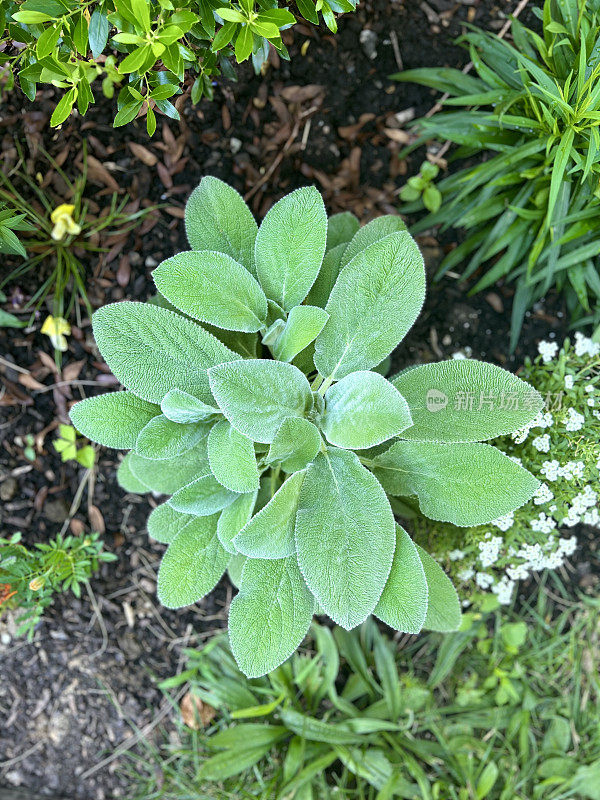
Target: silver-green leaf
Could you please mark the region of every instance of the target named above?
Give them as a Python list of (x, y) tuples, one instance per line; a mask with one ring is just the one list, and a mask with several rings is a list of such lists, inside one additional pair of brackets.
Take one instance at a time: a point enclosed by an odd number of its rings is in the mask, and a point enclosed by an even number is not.
[(211, 470), (213, 474), (221, 484), (231, 491), (238, 493), (243, 493), (257, 491), (259, 487), (259, 474), (255, 454), (253, 442), (238, 431), (226, 420), (221, 420), (211, 429), (208, 439), (208, 457)]
[(300, 305), (291, 309), (284, 327), (276, 341), (273, 347), (273, 355), (280, 361), (290, 362), (299, 353), (315, 340), (323, 328), (328, 318), (327, 312), (318, 306)]
[(416, 634), (422, 629), (427, 615), (428, 607), (428, 589), (425, 572), (416, 546), (402, 527), (396, 524), (396, 545), (391, 570), (383, 591), (373, 613), (389, 626), (404, 633)]
[(341, 269), (353, 259), (353, 258), (372, 244), (381, 240), (390, 234), (402, 231), (406, 231), (406, 225), (400, 216), (387, 215), (376, 218), (361, 228), (357, 230), (350, 242), (348, 243), (341, 260)]
[(171, 543), (177, 534), (190, 522), (195, 518), (192, 515), (184, 514), (175, 510), (165, 502), (155, 508), (148, 517), (147, 524), (147, 529), (149, 536), (159, 542), (166, 544)]
[(175, 510), (196, 516), (207, 516), (212, 515), (228, 506), (238, 496), (224, 487), (211, 473), (200, 477), (175, 492), (168, 502)]
[(424, 570), (428, 588), (428, 604), (427, 613), (423, 627), (428, 630), (443, 632), (449, 632), (457, 630), (460, 626), (462, 617), (459, 597), (452, 583), (436, 561), (417, 544), (417, 551)]
[(107, 447), (118, 449), (133, 449), (139, 433), (146, 424), (160, 413), (159, 407), (140, 398), (130, 391), (109, 393), (85, 399), (75, 404), (69, 412), (72, 423), (79, 432), (91, 440)]
[(215, 415), (219, 415), (220, 411), (216, 406), (207, 404), (186, 392), (179, 389), (171, 389), (164, 397), (161, 402), (161, 411), (171, 421), (182, 424), (187, 423), (192, 423), (206, 420)]
[(251, 518), (254, 510), (257, 498), (257, 492), (240, 494), (231, 504), (224, 508), (219, 517), (217, 528), (217, 535), (221, 543), (226, 550), (233, 555), (237, 553), (233, 540)]
[(269, 449), (266, 460), (270, 464), (279, 464), (284, 472), (292, 473), (302, 470), (315, 458), (321, 446), (321, 437), (316, 426), (306, 419), (297, 417), (289, 417), (283, 421), (277, 432)]
[(195, 479), (209, 471), (207, 452), (207, 441), (204, 437), (188, 452), (186, 458), (176, 457), (159, 461), (145, 458), (134, 452), (129, 453), (129, 466), (135, 477), (152, 491), (167, 494), (172, 494)]
[(187, 424), (173, 422), (164, 415), (160, 414), (149, 421), (139, 434), (136, 441), (135, 448), (136, 453), (146, 458), (161, 460), (174, 458), (188, 452), (203, 439), (209, 436), (210, 423), (202, 422)]

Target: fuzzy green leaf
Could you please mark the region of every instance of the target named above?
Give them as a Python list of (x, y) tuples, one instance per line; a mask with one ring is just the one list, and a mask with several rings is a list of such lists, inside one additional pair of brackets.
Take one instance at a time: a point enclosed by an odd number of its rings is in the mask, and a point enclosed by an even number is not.
[(233, 543), (237, 551), (252, 558), (277, 559), (284, 558), (295, 553), (294, 529), (299, 496), (305, 472), (296, 472), (287, 479), (271, 499), (246, 525), (235, 538)]
[(328, 221), (326, 250), (329, 251), (340, 245), (345, 245), (349, 243), (360, 228), (360, 223), (356, 216), (349, 212), (343, 212), (330, 216)]
[(210, 423), (204, 422), (185, 424), (173, 422), (162, 414), (151, 419), (138, 435), (135, 446), (136, 453), (146, 458), (159, 460), (172, 459), (183, 454), (186, 454), (203, 439), (209, 436)]
[(461, 609), (459, 597), (452, 583), (436, 561), (417, 544), (417, 551), (423, 567), (428, 587), (428, 601), (427, 614), (423, 625), (424, 629), (442, 632), (449, 632), (457, 630), (461, 623)]
[(208, 457), (212, 473), (223, 486), (236, 493), (243, 493), (257, 491), (259, 487), (259, 474), (255, 456), (254, 446), (252, 441), (240, 433), (225, 419), (213, 426), (208, 439)]
[(207, 474), (209, 470), (207, 451), (207, 439), (202, 439), (187, 453), (186, 458), (176, 457), (159, 461), (145, 458), (134, 452), (129, 454), (131, 470), (136, 477), (152, 491), (168, 494), (172, 494), (181, 488), (187, 485), (200, 476)]
[(240, 669), (248, 677), (259, 677), (273, 670), (290, 657), (305, 637), (311, 622), (314, 608), (314, 600), (304, 582), (294, 556), (285, 559), (273, 560), (247, 559), (242, 574), (239, 594), (232, 600), (229, 616), (229, 634), (232, 651)]
[(205, 176), (187, 201), (185, 212), (185, 224), (187, 236), (193, 250), (211, 250), (227, 254), (255, 275), (254, 260), (254, 247), (258, 227), (249, 208), (236, 190), (213, 176)]
[(359, 371), (350, 374), (329, 388), (325, 395), (325, 411), (322, 417), (322, 429), (329, 442), (339, 447), (350, 449), (363, 449), (375, 446), (402, 433), (412, 424), (411, 415), (406, 401), (397, 389), (381, 375), (367, 371)]
[(180, 311), (194, 318), (223, 329), (246, 332), (255, 332), (261, 329), (267, 317), (267, 300), (259, 284), (247, 269), (228, 255), (205, 250), (194, 250), (180, 253), (162, 262), (153, 272), (154, 281), (159, 292)]
[(228, 564), (230, 556), (221, 545), (216, 534), (217, 516), (197, 517), (184, 527), (171, 542), (160, 564), (157, 582), (157, 593), (160, 601), (166, 608), (179, 608), (195, 603), (212, 590), (223, 574)]
[(391, 570), (380, 599), (373, 612), (376, 616), (391, 627), (404, 633), (416, 634), (422, 629), (427, 615), (428, 607), (428, 588), (425, 573), (416, 546), (402, 527), (396, 524), (396, 545)]
[(321, 437), (316, 426), (306, 419), (295, 417), (289, 417), (283, 421), (274, 438), (267, 455), (267, 464), (280, 464), (282, 470), (289, 473), (293, 473), (303, 469), (316, 457), (321, 445)]
[(75, 404), (69, 412), (71, 420), (78, 431), (89, 439), (107, 447), (118, 449), (133, 449), (139, 433), (145, 425), (160, 413), (159, 407), (140, 398), (130, 391), (109, 393), (85, 399)]
[(280, 361), (290, 362), (299, 353), (315, 340), (323, 328), (328, 318), (327, 312), (318, 306), (300, 305), (291, 309), (286, 323), (273, 348), (273, 355)]
[(127, 492), (142, 494), (149, 492), (150, 488), (137, 477), (133, 472), (131, 468), (131, 461), (135, 454), (128, 453), (122, 461), (117, 470), (117, 481), (120, 487)]
[(408, 496), (417, 495), (422, 513), (427, 517), (459, 526), (469, 526), (487, 523), (515, 510), (531, 498), (540, 483), (531, 474), (494, 447), (481, 443), (456, 443), (452, 444), (428, 442), (399, 441), (373, 459), (373, 471), (387, 492), (392, 495)]
[(238, 356), (198, 325), (169, 310), (150, 304), (126, 301), (105, 306), (93, 314), (93, 331), (100, 351), (114, 375), (135, 394), (148, 401), (159, 403), (172, 388), (179, 388), (207, 402), (211, 400), (206, 369), (214, 365), (237, 359)]
[(227, 489), (210, 473), (200, 476), (187, 485), (175, 492), (168, 502), (171, 507), (178, 511), (200, 517), (212, 515), (228, 506), (238, 496)]
[(172, 389), (166, 394), (161, 402), (161, 409), (164, 415), (171, 421), (182, 424), (198, 422), (208, 419), (213, 415), (220, 415), (219, 409), (214, 406), (205, 403), (186, 392), (179, 389)]
[(405, 439), (427, 441), (458, 442), (481, 441), (510, 433), (526, 425), (543, 407), (542, 397), (529, 385), (504, 369), (488, 363), (465, 359), (423, 365), (408, 369), (391, 381), (408, 402), (413, 420), (413, 426), (402, 434)]
[(233, 554), (238, 553), (232, 541), (247, 523), (251, 518), (255, 507), (257, 496), (257, 492), (242, 494), (238, 497), (228, 506), (220, 514), (217, 527), (217, 535), (222, 545), (229, 553)]
[(264, 359), (239, 360), (213, 367), (209, 371), (210, 386), (220, 408), (233, 427), (241, 433), (256, 442), (271, 443), (284, 419), (291, 416), (303, 417), (312, 406), (312, 394), (306, 377), (293, 365)]
[(310, 305), (325, 308), (332, 290), (337, 280), (341, 267), (342, 258), (347, 246), (346, 244), (340, 244), (326, 253), (318, 275), (306, 298), (306, 303)]
[(406, 226), (402, 219), (398, 216), (386, 215), (375, 219), (356, 231), (356, 233), (348, 244), (341, 260), (341, 269), (345, 266), (357, 255), (372, 244), (379, 241), (392, 233), (406, 231)]
[(315, 343), (315, 365), (323, 377), (332, 376), (339, 380), (354, 371), (368, 369), (378, 364), (393, 350), (413, 324), (421, 309), (425, 294), (425, 275), (423, 259), (414, 240), (407, 232), (393, 233), (363, 250), (341, 271), (326, 307), (330, 317)]
[(178, 533), (190, 522), (196, 518), (191, 515), (176, 511), (165, 502), (155, 508), (148, 517), (147, 524), (147, 529), (149, 536), (159, 542), (166, 544), (170, 544)]
[(317, 276), (325, 253), (327, 230), (327, 217), (320, 193), (313, 187), (305, 187), (288, 194), (271, 208), (260, 226), (256, 239), (255, 252), (256, 268), (259, 281), (267, 296), (278, 303), (286, 311), (303, 302)]
[(390, 572), (395, 544), (395, 523), (387, 497), (375, 477), (361, 465), (356, 455), (348, 451), (333, 448), (319, 454), (307, 470), (300, 494), (295, 531), (298, 562), (309, 588), (325, 612), (338, 624), (347, 629), (352, 628), (364, 621), (376, 606)]

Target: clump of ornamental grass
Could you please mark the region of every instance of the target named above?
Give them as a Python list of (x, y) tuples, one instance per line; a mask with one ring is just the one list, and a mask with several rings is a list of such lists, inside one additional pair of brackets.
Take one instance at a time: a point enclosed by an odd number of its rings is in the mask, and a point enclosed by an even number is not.
[(486, 607), (494, 606), (494, 596), (501, 605), (510, 603), (517, 583), (542, 570), (559, 568), (577, 549), (577, 538), (572, 529), (580, 524), (600, 529), (600, 345), (578, 332), (573, 345), (567, 338), (559, 352), (558, 343), (542, 341), (539, 345), (539, 356), (532, 362), (528, 359), (521, 375), (540, 392), (545, 401), (545, 409), (521, 430), (494, 443), (541, 481), (532, 499), (520, 508), (484, 526), (463, 529), (443, 523), (427, 523), (415, 518), (414, 531), (416, 540), (430, 548), (458, 582), (462, 596)]
[[(72, 422), (85, 436), (105, 446), (131, 450), (119, 468), (120, 483), (128, 490), (172, 495), (149, 516), (149, 535), (169, 545), (158, 572), (158, 596), (165, 606), (175, 608), (195, 603), (214, 587), (226, 569), (240, 590), (230, 607), (229, 631), (234, 654), (244, 674), (257, 677), (287, 660), (301, 642), (317, 609), (346, 629), (355, 628), (372, 613), (399, 631), (418, 632), (423, 627), (444, 631), (459, 627), (460, 612), (457, 594), (437, 563), (396, 524), (389, 497), (416, 496), (423, 516), (464, 526), (477, 525), (506, 514), (528, 501), (540, 483), (526, 470), (485, 441), (526, 426), (542, 407), (542, 398), (529, 385), (497, 366), (472, 360), (415, 366), (388, 380), (377, 370), (413, 325), (425, 300), (425, 269), (418, 247), (397, 216), (381, 217), (362, 228), (350, 213), (327, 218), (322, 198), (314, 188), (300, 188), (273, 205), (259, 228), (241, 197), (226, 184), (207, 176), (189, 199), (184, 217), (191, 249), (164, 260), (152, 273), (163, 305), (126, 302), (108, 305), (93, 315), (94, 336), (105, 361), (127, 390), (86, 399), (72, 407)], [(461, 402), (466, 391), (482, 398), (477, 414)]]
[[(511, 28), (514, 45), (497, 36), (472, 27), (459, 41), (469, 50), (475, 73), (466, 75), (455, 69), (417, 69), (395, 74), (396, 80), (416, 82), (449, 94), (442, 112), (416, 122), (418, 138), (404, 153), (432, 139), (457, 144), (456, 159), (468, 159), (468, 165), (436, 184), (444, 199), (439, 210), (424, 217), (411, 229), (415, 233), (436, 225), (464, 230), (466, 239), (443, 260), (437, 278), (451, 269), (461, 271), (463, 280), (479, 275), (472, 292), (482, 291), (501, 279), (515, 284), (510, 347), (515, 348), (525, 313), (552, 288), (564, 293), (572, 317), (580, 324), (600, 323), (600, 135), (599, 126), (600, 104), (600, 3), (596, 0), (544, 0), (543, 9), (531, 9), (542, 21), (542, 36), (514, 19)], [(403, 208), (407, 213), (425, 206), (424, 198)]]

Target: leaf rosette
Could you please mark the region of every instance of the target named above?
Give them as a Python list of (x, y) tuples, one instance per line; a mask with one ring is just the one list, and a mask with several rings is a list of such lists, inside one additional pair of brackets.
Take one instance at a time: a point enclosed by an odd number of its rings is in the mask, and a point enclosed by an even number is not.
[(186, 229), (193, 249), (163, 261), (153, 273), (159, 294), (155, 304), (123, 302), (101, 308), (92, 319), (97, 346), (126, 391), (86, 399), (71, 408), (72, 422), (86, 437), (105, 445), (129, 450), (118, 471), (119, 482), (129, 492), (161, 492), (171, 497), (151, 513), (147, 527), (152, 537), (168, 545), (158, 575), (158, 597), (167, 608), (194, 604), (213, 588), (226, 570), (239, 590), (230, 607), (229, 630), (233, 652), (244, 674), (255, 677), (276, 668), (299, 647), (316, 612), (351, 630), (372, 614), (401, 631), (456, 630), (461, 620), (459, 599), (448, 577), (396, 521), (392, 508), (412, 503), (424, 516), (465, 526), (489, 522), (526, 503), (539, 485), (532, 475), (486, 441), (523, 427), (542, 407), (541, 397), (523, 381), (494, 365), (467, 359), (412, 367), (388, 381), (381, 367), (417, 319), (425, 298), (425, 269), (419, 249), (399, 218), (385, 216), (363, 227), (347, 212), (328, 218), (320, 194), (313, 188), (301, 188), (277, 202), (258, 228), (241, 196), (219, 180), (207, 176), (191, 196), (186, 209)]

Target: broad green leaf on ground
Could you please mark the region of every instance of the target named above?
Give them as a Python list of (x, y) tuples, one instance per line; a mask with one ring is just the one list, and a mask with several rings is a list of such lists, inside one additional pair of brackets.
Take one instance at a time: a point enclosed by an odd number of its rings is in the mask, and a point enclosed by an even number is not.
[(118, 485), (127, 492), (144, 494), (152, 490), (134, 474), (131, 468), (131, 461), (135, 454), (129, 452), (124, 458), (118, 468), (116, 473)]
[(511, 373), (495, 365), (468, 359), (454, 360), (418, 366), (409, 369), (397, 376), (392, 382), (408, 402), (414, 425), (403, 434), (403, 438), (414, 440), (452, 442), (471, 442), (489, 439), (512, 432), (526, 425), (543, 408), (543, 400), (537, 391)]
[(330, 447), (325, 453), (320, 453), (308, 467), (299, 498), (295, 534), (299, 566), (311, 591), (324, 611), (338, 624), (347, 629), (352, 628), (364, 621), (376, 606), (390, 572), (396, 539), (394, 518), (386, 495), (374, 476), (363, 467), (354, 453)]
[(264, 325), (267, 314), (267, 300), (259, 284), (248, 270), (228, 255), (206, 250), (198, 251), (194, 250), (180, 253), (162, 262), (153, 272), (153, 278), (159, 292), (180, 311), (196, 319), (227, 330), (246, 332), (257, 332)]
[(275, 301), (286, 311), (301, 303), (306, 297), (318, 274), (325, 251), (327, 231), (327, 217), (321, 194), (313, 187), (304, 187), (285, 196), (270, 209), (260, 227), (256, 238), (255, 253), (256, 268), (259, 281), (267, 297)]
[(328, 220), (327, 237), (327, 243), (326, 248), (328, 252), (339, 245), (347, 245), (352, 239), (359, 229), (360, 225), (359, 221), (355, 215), (350, 212), (342, 212), (331, 216)]
[(315, 364), (321, 375), (339, 380), (354, 371), (368, 369), (380, 363), (398, 344), (412, 325), (420, 312), (425, 297), (425, 275), (423, 259), (414, 240), (407, 232), (395, 232), (371, 245), (357, 255), (340, 273), (326, 307), (330, 317), (315, 343)]
[(299, 353), (315, 340), (323, 328), (328, 318), (327, 312), (318, 306), (300, 305), (291, 309), (284, 327), (273, 347), (273, 354), (276, 359), (286, 362), (290, 362)]
[(322, 429), (329, 442), (339, 447), (351, 449), (363, 449), (375, 446), (402, 433), (412, 424), (411, 415), (406, 401), (397, 389), (381, 375), (370, 371), (358, 371), (348, 375), (328, 389), (325, 395), (325, 411), (322, 417)]
[(391, 570), (380, 599), (373, 612), (381, 620), (394, 629), (406, 633), (416, 634), (422, 629), (427, 615), (428, 607), (428, 588), (425, 573), (416, 546), (402, 527), (396, 524), (396, 545)]
[(233, 554), (238, 553), (232, 541), (252, 517), (257, 498), (257, 492), (242, 494), (238, 497), (228, 506), (220, 514), (217, 526), (217, 535), (222, 545), (229, 553)]
[(353, 258), (372, 244), (384, 238), (389, 234), (402, 231), (406, 231), (406, 225), (399, 216), (386, 215), (373, 220), (366, 225), (358, 229), (348, 245), (341, 260), (341, 269), (353, 259)]
[(99, 349), (114, 375), (133, 393), (150, 402), (160, 403), (167, 392), (174, 388), (179, 388), (209, 403), (211, 399), (206, 370), (213, 365), (237, 359), (239, 357), (200, 326), (171, 311), (151, 304), (125, 301), (101, 307), (93, 316), (93, 331)]
[(293, 365), (266, 359), (241, 360), (212, 367), (209, 372), (210, 384), (214, 396), (224, 415), (239, 432), (257, 442), (271, 443), (282, 422), (289, 416), (303, 417), (312, 408), (312, 394), (306, 377)]
[(229, 635), (233, 654), (242, 672), (248, 677), (259, 677), (273, 670), (286, 660), (298, 647), (306, 635), (313, 615), (314, 599), (305, 584), (294, 556), (280, 560), (247, 559), (242, 574), (239, 594), (232, 600), (229, 616)]
[(104, 394), (82, 400), (71, 408), (69, 414), (74, 427), (87, 438), (104, 446), (119, 449), (133, 449), (139, 433), (146, 424), (160, 412), (159, 407), (140, 398), (128, 391)]
[(201, 439), (198, 444), (189, 451), (185, 459), (178, 456), (172, 459), (167, 459), (159, 461), (145, 458), (133, 452), (129, 454), (130, 458), (129, 465), (135, 477), (153, 491), (166, 494), (172, 494), (197, 478), (208, 473), (209, 467), (207, 453), (207, 439)]
[(289, 473), (296, 472), (305, 468), (316, 457), (321, 445), (321, 437), (317, 428), (309, 420), (297, 417), (289, 417), (283, 421), (274, 438), (267, 455), (267, 463), (274, 464), (280, 464), (282, 470)]
[(201, 517), (212, 515), (228, 506), (238, 496), (227, 489), (210, 473), (200, 477), (175, 492), (168, 502), (175, 510)]
[(217, 515), (205, 517), (198, 517), (189, 522), (173, 540), (164, 555), (159, 568), (157, 583), (157, 593), (160, 601), (166, 608), (178, 608), (190, 605), (196, 602), (213, 589), (227, 567), (231, 555), (220, 544), (216, 533)]
[(206, 422), (200, 422), (188, 424), (172, 422), (165, 415), (161, 414), (152, 418), (140, 432), (136, 440), (135, 449), (136, 453), (146, 458), (159, 460), (170, 459), (186, 453), (203, 439), (209, 435), (210, 423)]
[(208, 458), (212, 473), (223, 486), (236, 493), (241, 493), (257, 491), (259, 487), (259, 475), (253, 442), (238, 431), (226, 420), (221, 420), (211, 429), (208, 441)]
[(294, 473), (282, 485), (272, 498), (246, 525), (235, 538), (233, 543), (236, 550), (252, 558), (279, 559), (292, 555), (295, 551), (294, 532), (298, 499), (305, 474), (303, 471)]
[(171, 543), (177, 534), (190, 522), (196, 518), (191, 515), (184, 514), (175, 510), (165, 502), (155, 508), (148, 517), (147, 524), (147, 529), (149, 536), (159, 542), (166, 544)]
[(442, 632), (449, 632), (457, 630), (461, 623), (461, 609), (459, 597), (452, 583), (436, 561), (425, 551), (417, 545), (418, 554), (424, 569), (428, 590), (428, 600), (427, 615), (424, 622), (424, 629)]
[(188, 240), (193, 250), (212, 250), (227, 254), (248, 269), (252, 274), (256, 274), (254, 266), (254, 247), (258, 227), (250, 210), (237, 191), (223, 182), (211, 176), (205, 176), (187, 201), (185, 212), (185, 224)]
[(198, 422), (220, 414), (220, 410), (213, 405), (209, 405), (194, 397), (188, 393), (178, 389), (172, 389), (166, 394), (161, 402), (161, 411), (171, 421), (182, 424)]
[(324, 258), (318, 275), (306, 298), (306, 304), (325, 308), (334, 285), (338, 277), (341, 267), (342, 257), (346, 249), (346, 244), (340, 244), (327, 252)]
[(462, 526), (472, 526), (492, 521), (521, 506), (531, 498), (540, 483), (529, 472), (491, 445), (480, 443), (452, 443), (398, 441), (382, 454), (375, 456), (372, 462), (373, 471), (388, 494), (404, 496), (417, 495), (422, 513), (429, 518)]

